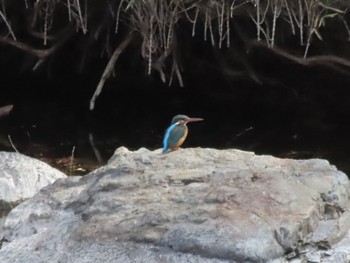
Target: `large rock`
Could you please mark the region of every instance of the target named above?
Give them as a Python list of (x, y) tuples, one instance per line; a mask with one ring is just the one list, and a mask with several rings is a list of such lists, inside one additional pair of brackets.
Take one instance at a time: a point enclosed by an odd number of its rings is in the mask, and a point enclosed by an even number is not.
[[(120, 147), (107, 165), (83, 177), (71, 177), (57, 181), (11, 211), (5, 223), (5, 237), (8, 242), (4, 243), (0, 251), (0, 262), (127, 262), (284, 262), (289, 259), (295, 262), (305, 262), (315, 256), (319, 263), (323, 255), (319, 249), (329, 249), (346, 235), (350, 225), (349, 208), (349, 181), (346, 175), (324, 160), (302, 160), (280, 159), (269, 156), (257, 156), (253, 153), (234, 150), (192, 149), (180, 150), (162, 155), (159, 150), (152, 152), (145, 149), (132, 152)], [(332, 251), (331, 257), (342, 256), (336, 251)]]
[(42, 188), (52, 183), (59, 178), (65, 178), (66, 175), (45, 163), (21, 154), (13, 152), (0, 152), (0, 210), (9, 208), (33, 196)]

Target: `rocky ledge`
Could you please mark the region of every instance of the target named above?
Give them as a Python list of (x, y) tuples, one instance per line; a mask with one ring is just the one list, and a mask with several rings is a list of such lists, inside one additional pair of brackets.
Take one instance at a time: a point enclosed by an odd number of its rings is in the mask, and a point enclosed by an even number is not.
[(83, 177), (70, 177), (58, 180), (12, 210), (6, 220), (4, 228), (4, 241), (0, 253), (0, 262), (127, 262), (308, 262), (345, 262), (350, 254), (347, 244), (348, 229), (350, 225), (349, 206), (349, 181), (346, 175), (322, 159), (302, 160), (280, 159), (269, 156), (258, 156), (253, 153), (234, 150), (194, 149), (182, 149), (168, 154), (142, 149), (132, 152), (120, 147), (107, 165)]

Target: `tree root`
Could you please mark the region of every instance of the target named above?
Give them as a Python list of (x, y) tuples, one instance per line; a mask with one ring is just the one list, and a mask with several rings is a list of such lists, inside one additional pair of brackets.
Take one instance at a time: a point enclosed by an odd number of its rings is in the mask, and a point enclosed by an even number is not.
[(282, 49), (277, 47), (270, 48), (262, 42), (255, 41), (249, 45), (251, 46), (260, 47), (264, 47), (270, 50), (277, 55), (281, 57), (289, 60), (301, 65), (308, 66), (325, 66), (330, 68), (345, 75), (350, 76), (350, 61), (337, 56), (329, 55), (318, 55), (310, 57), (305, 57), (307, 58), (297, 56), (290, 53)]
[(131, 41), (133, 37), (133, 33), (132, 32), (127, 35), (127, 36), (120, 45), (116, 48), (105, 69), (100, 80), (96, 89), (90, 101), (90, 110), (93, 110), (95, 106), (95, 101), (102, 91), (103, 88), (106, 80), (109, 78), (113, 71), (116, 62), (121, 54)]

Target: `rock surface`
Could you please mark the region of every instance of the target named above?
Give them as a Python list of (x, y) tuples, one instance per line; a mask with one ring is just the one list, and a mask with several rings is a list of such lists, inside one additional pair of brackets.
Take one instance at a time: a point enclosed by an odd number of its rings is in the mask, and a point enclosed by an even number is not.
[(347, 259), (346, 250), (333, 250), (337, 246), (343, 248), (340, 241), (347, 233), (350, 224), (349, 207), (349, 181), (346, 175), (324, 160), (302, 160), (280, 159), (269, 156), (257, 156), (253, 153), (235, 150), (183, 149), (167, 154), (143, 149), (132, 152), (120, 147), (107, 165), (83, 177), (71, 177), (60, 179), (11, 211), (5, 223), (4, 230), (6, 241), (0, 251), (0, 262), (139, 262), (288, 262), (322, 262), (326, 258)]
[(43, 162), (15, 152), (0, 152), (0, 210), (9, 208), (23, 201), (24, 200), (33, 196), (42, 188), (52, 183), (59, 178), (65, 178), (66, 175)]

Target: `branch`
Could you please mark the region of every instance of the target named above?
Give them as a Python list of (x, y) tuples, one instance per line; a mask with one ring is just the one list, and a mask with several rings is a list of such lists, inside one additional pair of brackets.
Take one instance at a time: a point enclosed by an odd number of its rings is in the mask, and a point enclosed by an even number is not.
[(0, 17), (2, 18), (6, 25), (9, 31), (9, 32), (13, 38), (15, 41), (16, 39), (16, 38), (13, 31), (12, 30), (12, 29), (4, 14), (0, 11)]
[(56, 38), (60, 40), (54, 45), (49, 48), (45, 49), (38, 49), (24, 43), (7, 38), (3, 37), (0, 37), (0, 45), (1, 43), (5, 44), (10, 45), (29, 54), (36, 56), (39, 60), (38, 61), (32, 70), (36, 70), (38, 67), (40, 65), (51, 55), (60, 47), (64, 44), (74, 31), (74, 27), (69, 27), (56, 34)]
[(8, 44), (28, 53), (33, 55), (36, 56), (41, 59), (48, 56), (56, 50), (57, 46), (57, 45), (51, 47), (47, 49), (36, 49), (24, 43), (6, 38), (0, 38), (0, 43)]
[[(273, 48), (269, 48), (269, 51), (270, 50), (276, 54), (289, 60), (304, 66), (316, 66), (320, 65), (327, 66), (341, 73), (346, 75), (350, 75), (350, 61), (346, 59), (344, 59), (340, 57), (329, 55), (319, 55), (311, 57), (305, 58), (293, 55), (280, 48), (275, 47)], [(255, 41), (250, 45), (258, 47), (261, 46), (268, 48), (267, 46), (259, 42)]]
[(97, 98), (100, 94), (104, 86), (105, 82), (110, 76), (114, 68), (116, 62), (123, 51), (128, 45), (131, 41), (133, 36), (132, 32), (131, 34), (130, 32), (120, 45), (116, 48), (105, 69), (103, 73), (99, 83), (90, 101), (90, 110), (94, 110), (95, 104), (95, 102)]

